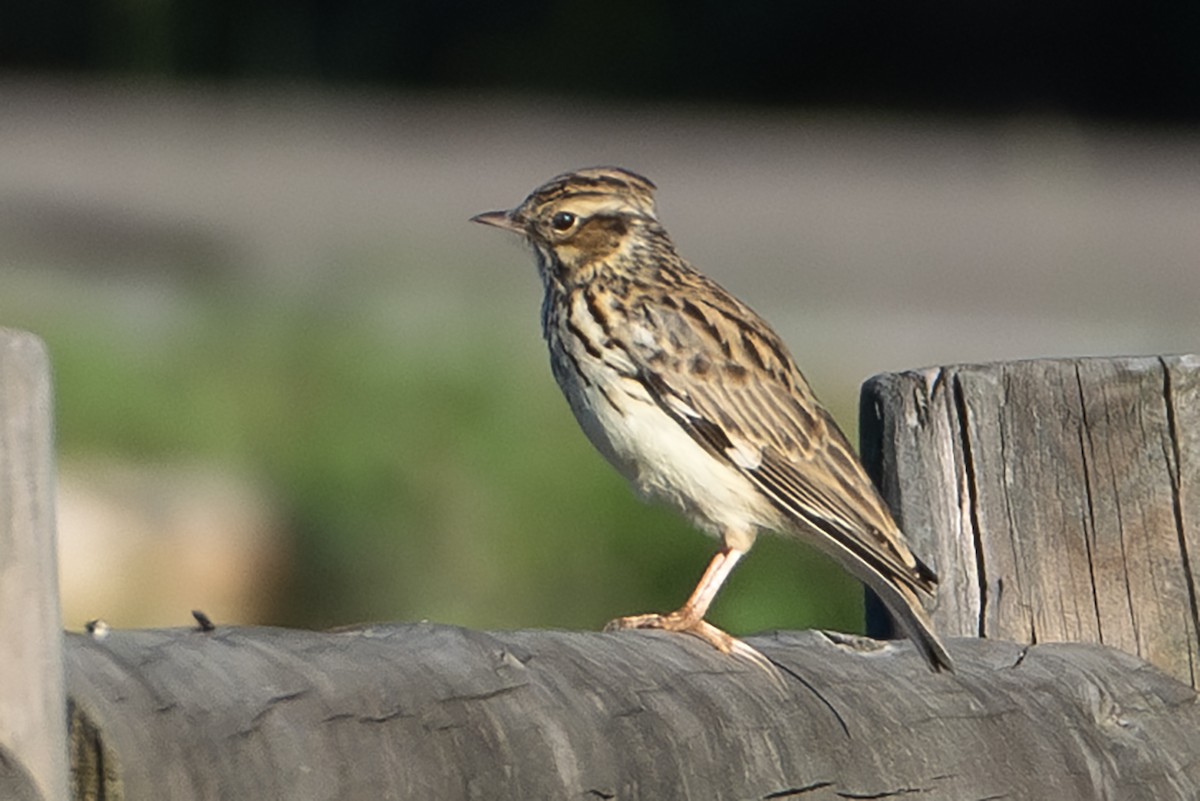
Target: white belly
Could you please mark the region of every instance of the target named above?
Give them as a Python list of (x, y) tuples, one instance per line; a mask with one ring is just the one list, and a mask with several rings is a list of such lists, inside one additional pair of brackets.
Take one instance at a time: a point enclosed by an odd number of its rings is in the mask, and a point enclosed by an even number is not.
[[(572, 387), (564, 386), (576, 418), (592, 443), (623, 474), (643, 498), (661, 500), (679, 509), (698, 526), (716, 536), (731, 534), (743, 542), (751, 540), (756, 529), (770, 527), (774, 509), (738, 470), (710, 454), (654, 402), (640, 382), (608, 371), (590, 376), (594, 384), (590, 388), (575, 380)], [(598, 386), (621, 407), (621, 412), (596, 390)]]

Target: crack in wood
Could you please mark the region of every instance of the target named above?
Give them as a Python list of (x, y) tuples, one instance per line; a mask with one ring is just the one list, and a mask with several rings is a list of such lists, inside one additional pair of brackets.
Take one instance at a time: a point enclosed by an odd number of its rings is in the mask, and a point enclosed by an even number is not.
[(843, 717), (829, 699), (810, 682), (793, 669), (786, 665), (772, 660), (772, 664), (782, 672), (794, 678), (807, 689), (830, 711), (841, 728), (847, 739), (852, 739), (848, 725)]
[(516, 684), (502, 686), (491, 690), (448, 695), (442, 700), (445, 702), (463, 702), (486, 701), (513, 692), (528, 688), (528, 681), (523, 681)]
[(276, 695), (265, 700), (265, 705), (251, 720), (248, 726), (234, 733), (234, 737), (245, 737), (257, 733), (264, 719), (279, 706), (295, 700), (306, 698), (310, 692), (306, 688)]
[(827, 781), (818, 781), (807, 785), (776, 791), (763, 796), (763, 801), (767, 801), (775, 799), (795, 797), (815, 791), (833, 786), (833, 782)]
[(405, 709), (397, 709), (390, 712), (374, 715), (358, 715), (353, 718), (359, 723), (366, 724), (384, 724), (393, 720), (414, 717), (415, 714)]
[(901, 787), (894, 790), (881, 791), (870, 793), (855, 793), (851, 792), (835, 791), (838, 796), (847, 799), (865, 800), (890, 798), (919, 793), (928, 793), (930, 788)]
[(954, 409), (958, 419), (958, 427), (963, 455), (963, 463), (968, 493), (969, 514), (975, 553), (979, 600), (977, 627), (977, 637), (987, 637), (986, 618), (989, 600), (986, 560), (984, 549), (983, 536), (978, 515), (978, 490), (969, 429), (968, 409), (960, 376), (955, 372), (952, 384), (952, 392)]
[[(1175, 407), (1175, 396), (1170, 365), (1160, 356), (1158, 360), (1163, 374), (1163, 396), (1165, 405), (1167, 425), (1173, 459), (1168, 459), (1168, 470), (1171, 480), (1172, 508), (1178, 541), (1182, 569), (1190, 603), (1191, 623), (1195, 635), (1200, 636), (1200, 607), (1197, 596), (1197, 589), (1188, 546), (1182, 503), (1181, 478), (1183, 459), (1180, 443), (1180, 435)], [(1197, 683), (1196, 655), (1190, 648), (1187, 655), (1193, 686)]]
[(1077, 395), (1080, 407), (1080, 426), (1077, 432), (1082, 467), (1085, 513), (1083, 540), (1088, 564), (1091, 589), (1091, 598), (1099, 641), (1104, 643), (1104, 630), (1096, 571), (1096, 561), (1093, 545), (1097, 534), (1092, 473), (1093, 450), (1095, 446), (1092, 440), (1084, 385), (1078, 362), (1074, 366)]
[[(1135, 600), (1132, 585), (1129, 579), (1131, 564), (1127, 547), (1129, 543), (1125, 525), (1126, 517), (1122, 502), (1122, 495), (1116, 483), (1116, 477), (1113, 475), (1112, 499), (1115, 511), (1115, 518), (1123, 568), (1125, 599), (1129, 613), (1130, 628), (1133, 636), (1134, 652), (1141, 656), (1143, 639), (1140, 632), (1138, 616), (1139, 606)], [(1105, 406), (1106, 425), (1111, 429), (1117, 428), (1113, 423), (1106, 401)], [(1105, 396), (1105, 389), (1101, 386), (1100, 395)], [(1139, 410), (1139, 422), (1144, 423)], [(1105, 641), (1101, 635), (1101, 642)], [(1099, 630), (1099, 620), (1097, 624)]]

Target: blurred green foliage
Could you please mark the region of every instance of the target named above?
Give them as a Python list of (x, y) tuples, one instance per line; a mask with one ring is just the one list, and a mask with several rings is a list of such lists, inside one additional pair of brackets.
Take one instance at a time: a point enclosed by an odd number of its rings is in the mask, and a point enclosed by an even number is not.
[[(71, 276), (16, 271), (5, 278), (10, 291), (0, 303), (3, 325), (30, 329), (47, 340), (55, 368), (59, 449), (65, 456), (114, 455), (137, 462), (204, 461), (260, 478), (283, 510), (294, 553), (293, 570), (285, 586), (261, 588), (273, 598), (273, 623), (322, 627), (379, 619), (429, 619), (475, 627), (597, 628), (614, 616), (675, 608), (686, 597), (716, 547), (670, 511), (641, 504), (580, 434), (535, 343), (535, 281), (526, 307), (458, 316), (421, 332), (421, 324), (389, 328), (364, 310), (381, 302), (364, 286), (306, 295), (227, 287), (172, 288), (147, 296)], [(829, 561), (802, 546), (764, 536), (720, 597), (712, 619), (736, 632), (813, 626), (862, 631), (862, 594), (858, 585)]]

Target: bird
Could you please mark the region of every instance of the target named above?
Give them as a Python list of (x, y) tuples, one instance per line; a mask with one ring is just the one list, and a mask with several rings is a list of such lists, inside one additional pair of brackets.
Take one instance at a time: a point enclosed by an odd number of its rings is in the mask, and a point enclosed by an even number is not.
[(878, 595), (932, 671), (953, 671), (953, 662), (922, 603), (935, 597), (937, 576), (913, 551), (842, 431), (816, 397), (782, 340), (757, 313), (681, 257), (657, 214), (654, 182), (628, 169), (608, 166), (575, 170), (552, 178), (511, 209), (478, 214), (470, 220), (520, 235), (532, 247), (544, 291), (541, 318), (553, 374), (584, 434), (642, 498), (672, 505), (701, 530), (716, 537), (721, 544), (689, 599), (674, 613), (626, 616), (610, 622), (605, 630), (656, 629), (694, 634), (722, 652), (756, 656), (758, 652), (703, 619), (723, 583), (762, 530), (796, 538), (824, 551)]

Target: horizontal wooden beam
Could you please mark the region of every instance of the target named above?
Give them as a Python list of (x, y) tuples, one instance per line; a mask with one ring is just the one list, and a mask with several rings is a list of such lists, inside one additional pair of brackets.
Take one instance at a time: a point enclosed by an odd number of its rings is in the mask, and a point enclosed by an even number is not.
[(455, 799), (877, 798), (917, 794), (923, 799), (1050, 798), (1062, 801), (1126, 798), (1200, 798), (1200, 708), (1191, 689), (1131, 656), (1105, 647), (1067, 644), (1030, 647), (970, 638), (950, 641), (958, 672), (932, 674), (906, 641), (891, 643), (811, 632), (779, 633), (747, 640), (773, 662), (773, 674), (685, 635), (656, 632), (578, 633), (544, 631), (482, 632), (429, 624), (378, 626), (338, 633), (236, 628), (113, 631), (102, 637), (70, 634), (66, 641), (75, 777), (89, 797), (200, 799), (222, 798)]

